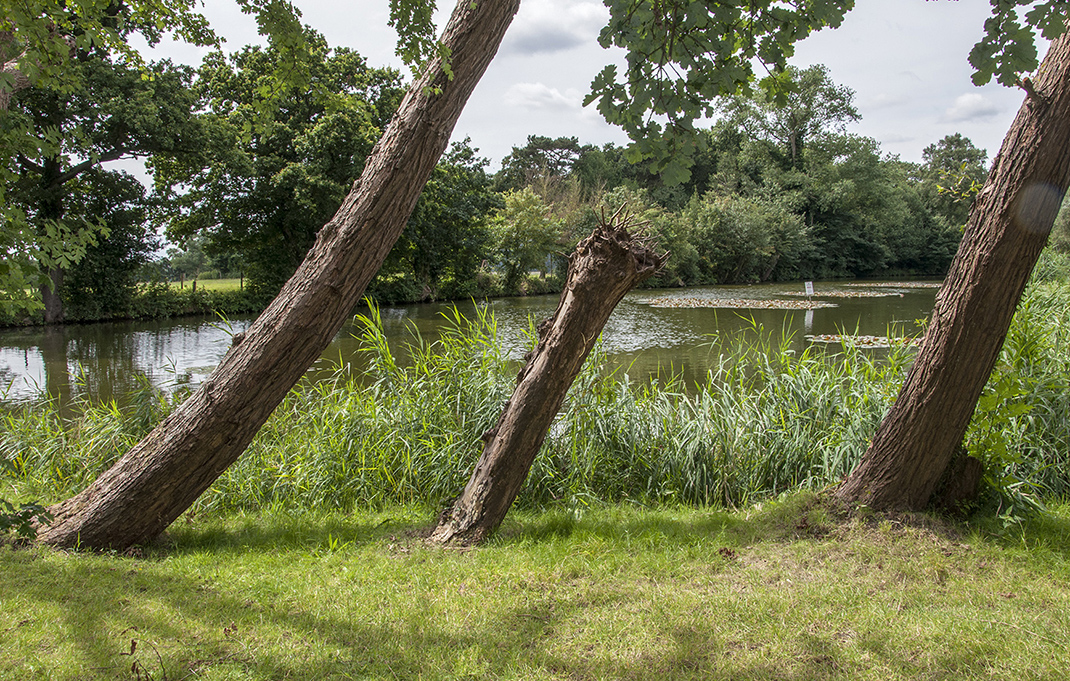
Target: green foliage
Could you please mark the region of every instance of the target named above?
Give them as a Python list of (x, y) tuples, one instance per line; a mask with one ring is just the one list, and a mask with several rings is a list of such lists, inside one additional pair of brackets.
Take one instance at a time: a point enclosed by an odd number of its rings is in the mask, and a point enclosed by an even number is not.
[(1066, 351), (1070, 338), (1070, 297), (1065, 256), (1054, 257), (1050, 253), (1045, 260), (1062, 260), (1061, 266), (1046, 265), (1041, 273), (1059, 271), (1057, 277), (1033, 282), (1020, 303), (997, 363), (980, 399), (965, 440), (969, 453), (984, 462), (986, 480), (1003, 515), (1010, 517), (1031, 513), (1038, 507), (1038, 498), (1066, 497), (1070, 492), (1070, 482), (1065, 473), (1070, 467), (1070, 426), (1064, 417), (1070, 406), (1070, 359)]
[[(206, 237), (205, 254), (212, 258), (238, 257), (254, 290), (272, 296), (301, 262), (319, 230), (339, 207), (400, 98), (396, 71), (370, 68), (356, 52), (343, 48), (331, 50), (320, 35), (305, 27), (296, 45), (273, 38), (267, 47), (249, 46), (227, 58), (219, 52), (208, 55), (198, 72), (195, 88), (214, 142), (202, 155), (178, 160), (154, 159), (157, 185), (170, 198), (164, 214), (170, 239), (184, 244), (201, 233)], [(299, 88), (276, 71), (298, 54), (306, 88)]]
[[(992, 16), (984, 23), (985, 35), (973, 48), (969, 56), (969, 61), (976, 71), (972, 78), (975, 85), (985, 85), (994, 75), (1000, 84), (1010, 87), (1020, 83), (1021, 74), (1035, 71), (1039, 64), (1038, 54), (1035, 43), (1037, 29), (1046, 40), (1053, 40), (1065, 31), (1067, 3), (1062, 0), (991, 0)], [(1021, 19), (1018, 13), (1020, 8), (1028, 8)]]
[(17, 507), (5, 499), (0, 497), (0, 537), (13, 530), (19, 538), (27, 540), (35, 539), (37, 531), (34, 522), (45, 524), (49, 523), (53, 517), (44, 507), (35, 502), (21, 503)]
[(927, 146), (923, 151), (923, 163), (921, 174), (925, 184), (926, 202), (931, 206), (933, 211), (945, 217), (949, 225), (960, 228), (965, 226), (974, 197), (980, 190), (987, 176), (987, 152), (974, 146), (968, 138), (958, 133), (945, 137), (937, 143)]
[(561, 224), (550, 214), (550, 209), (530, 187), (517, 191), (507, 192), (504, 197), (505, 206), (490, 220), (490, 228), (493, 235), (494, 253), (504, 272), (504, 288), (509, 291), (515, 290), (523, 275), (530, 270), (537, 269), (545, 271), (546, 258), (558, 248), (562, 232)]
[(237, 290), (218, 290), (205, 285), (197, 287), (188, 285), (183, 288), (163, 282), (141, 283), (137, 288), (130, 304), (130, 318), (154, 319), (195, 315), (211, 315), (219, 313), (230, 315), (261, 311), (269, 301), (261, 294), (248, 288)]
[(699, 283), (726, 283), (767, 281), (774, 277), (774, 272), (777, 267), (792, 273), (805, 253), (805, 248), (809, 238), (809, 230), (798, 215), (791, 214), (782, 203), (744, 198), (739, 196), (719, 196), (711, 194), (700, 200), (695, 197), (680, 217), (690, 235), (690, 240), (696, 249)]
[(490, 180), (485, 171), (488, 160), (477, 157), (467, 139), (453, 145), (437, 165), (419, 198), (402, 234), (385, 261), (369, 292), (382, 301), (418, 301), (443, 298), (466, 298), (480, 293), (477, 281), (482, 263), (490, 254), (492, 236), (487, 224), (488, 213), (503, 206), (500, 195), (490, 190)]
[[(19, 72), (34, 86), (43, 85), (66, 93), (79, 87), (79, 74), (69, 68), (73, 53), (113, 54), (125, 62), (136, 66), (143, 65), (142, 57), (128, 41), (132, 33), (138, 33), (151, 45), (157, 44), (163, 35), (170, 33), (180, 40), (196, 45), (215, 44), (217, 40), (203, 16), (195, 12), (196, 0), (127, 0), (122, 3), (85, 1), (67, 2), (56, 0), (28, 3), (5, 0), (0, 6), (0, 54), (4, 61), (15, 60)], [(6, 73), (0, 79), (0, 88), (11, 88), (14, 79)]]
[(67, 320), (92, 320), (129, 317), (141, 267), (150, 260), (158, 243), (157, 237), (148, 228), (144, 203), (144, 189), (136, 179), (124, 173), (94, 169), (71, 181), (67, 208), (70, 215), (92, 216), (100, 222), (106, 233), (87, 249), (83, 257), (68, 268), (64, 279), (63, 296)]
[[(696, 119), (715, 116), (718, 97), (751, 92), (755, 64), (760, 64), (773, 73), (781, 72), (794, 51), (794, 43), (821, 28), (838, 26), (854, 0), (817, 0), (790, 6), (770, 0), (709, 4), (678, 0), (656, 2), (649, 0), (607, 0), (611, 18), (598, 39), (602, 46), (627, 49), (625, 72), (620, 78), (615, 65), (606, 66), (595, 79), (584, 104), (595, 102), (606, 120), (621, 127), (633, 141), (630, 159), (651, 158), (669, 185), (687, 181), (694, 151), (701, 151), (704, 140), (692, 125)], [(761, 88), (784, 97), (779, 76), (763, 79)]]
[(739, 95), (722, 99), (722, 110), (729, 125), (737, 125), (752, 139), (766, 139), (775, 146), (777, 159), (788, 169), (800, 169), (807, 144), (837, 134), (844, 134), (847, 124), (861, 119), (853, 103), (854, 92), (845, 86), (838, 86), (829, 78), (827, 68), (822, 65), (815, 65), (802, 70), (790, 65), (779, 77), (777, 91), (763, 90), (748, 96)]
[[(116, 182), (100, 180), (99, 163), (123, 157), (150, 154), (177, 154), (199, 144), (201, 129), (189, 116), (194, 98), (187, 92), (191, 71), (165, 63), (134, 69), (112, 61), (105, 56), (89, 56), (69, 62), (68, 69), (79, 72), (78, 87), (64, 92), (40, 86), (22, 90), (13, 100), (4, 122), (19, 129), (30, 146), (16, 151), (10, 162), (19, 168), (4, 187), (9, 203), (19, 211), (20, 218), (7, 224), (22, 235), (16, 238), (15, 259), (20, 271), (10, 285), (41, 284), (40, 273), (56, 267), (65, 271), (81, 260), (107, 231), (109, 220), (129, 226), (132, 217), (118, 218), (119, 210), (104, 210), (116, 188)], [(125, 211), (141, 200), (125, 198), (120, 201)], [(8, 300), (21, 296), (21, 290), (7, 293)], [(86, 173), (98, 173), (92, 178), (79, 180)], [(40, 306), (36, 298), (29, 305)]]
[(449, 49), (436, 38), (436, 28), (433, 21), (433, 17), (436, 6), (435, 0), (390, 0), (390, 14), (389, 25), (395, 28), (398, 34), (397, 53), (410, 68), (417, 79), (429, 61), (436, 58), (440, 61), (441, 67), (451, 81), (452, 73)]
[(183, 70), (168, 64), (145, 64), (127, 41), (136, 32), (152, 44), (167, 32), (200, 45), (216, 40), (190, 0), (121, 3), (80, 2), (4, 3), (0, 18), (0, 58), (15, 65), (17, 73), (0, 77), (4, 111), (0, 112), (0, 246), (5, 247), (5, 263), (0, 272), (0, 313), (30, 312), (42, 304), (39, 299), (24, 292), (45, 282), (42, 273), (54, 268), (64, 269), (81, 259), (101, 231), (95, 220), (65, 214), (66, 183), (103, 161), (173, 149), (178, 139), (191, 144), (196, 137), (185, 123), (189, 109)]
[(1070, 253), (1070, 207), (1070, 203), (1064, 200), (1053, 226), (1049, 239), (1049, 245), (1056, 251), (1063, 254)]

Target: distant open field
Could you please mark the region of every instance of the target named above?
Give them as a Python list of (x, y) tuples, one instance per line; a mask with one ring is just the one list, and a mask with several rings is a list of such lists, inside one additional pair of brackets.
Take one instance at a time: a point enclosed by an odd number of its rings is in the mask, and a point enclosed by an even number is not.
[[(242, 289), (242, 280), (237, 278), (231, 279), (200, 279), (196, 280), (197, 287), (217, 291), (234, 291)], [(178, 282), (171, 282), (172, 288), (188, 287), (192, 286), (193, 280), (187, 280), (183, 285)]]

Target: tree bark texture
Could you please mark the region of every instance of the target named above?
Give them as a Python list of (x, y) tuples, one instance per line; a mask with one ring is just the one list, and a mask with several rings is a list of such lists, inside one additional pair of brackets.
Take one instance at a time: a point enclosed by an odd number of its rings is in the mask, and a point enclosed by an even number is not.
[(47, 269), (48, 278), (39, 288), (44, 309), (44, 316), (43, 320), (46, 325), (52, 325), (64, 323), (65, 315), (62, 296), (62, 290), (64, 278), (64, 270), (58, 266)]
[(593, 233), (579, 244), (570, 258), (569, 271), (559, 304), (553, 316), (539, 325), (537, 346), (518, 376), (517, 385), (496, 426), (485, 434), (483, 452), (464, 491), (443, 514), (429, 541), (440, 543), (474, 544), (483, 540), (498, 527), (522, 487), (530, 468), (567, 393), (613, 310), (627, 292), (657, 271), (664, 262), (648, 247), (631, 236), (624, 225), (612, 220), (597, 227)]
[(883, 511), (925, 508), (939, 480), (962, 441), (983, 388), (995, 364), (1018, 303), (1050, 231), (1070, 179), (1070, 34), (1053, 41), (1027, 97), (1010, 129), (985, 184), (975, 201), (960, 248), (938, 295), (922, 345), (896, 401), (879, 428), (861, 462), (836, 492), (838, 498), (849, 503), (862, 503)]
[(240, 455), (275, 408), (340, 329), (402, 231), (420, 193), (445, 148), (466, 101), (495, 54), (520, 0), (460, 0), (442, 36), (450, 51), (454, 80), (449, 81), (436, 60), (410, 88), (389, 127), (367, 160), (365, 170), (333, 218), (321, 230), (307, 257), (273, 302), (234, 344), (211, 376), (159, 426), (84, 491), (52, 508), (53, 522), (39, 531), (39, 540), (52, 546), (123, 549), (155, 538), (213, 483)]

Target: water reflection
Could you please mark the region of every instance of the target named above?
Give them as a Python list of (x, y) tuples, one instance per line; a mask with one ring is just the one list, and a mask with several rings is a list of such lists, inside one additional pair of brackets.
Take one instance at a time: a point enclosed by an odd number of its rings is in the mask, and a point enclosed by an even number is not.
[[(757, 309), (722, 309), (707, 307), (656, 307), (650, 303), (667, 297), (691, 303), (707, 299), (798, 300), (801, 284), (695, 288), (663, 291), (636, 291), (626, 296), (610, 319), (603, 335), (603, 346), (611, 361), (636, 377), (680, 372), (687, 381), (701, 380), (736, 335), (760, 327), (773, 334), (777, 342), (784, 333), (790, 335), (792, 349), (800, 351), (808, 344), (807, 335), (850, 333), (883, 336), (891, 329), (913, 334), (934, 303), (934, 288), (869, 288), (871, 297), (840, 297), (862, 289), (842, 283), (818, 284), (815, 298), (834, 303), (835, 307), (807, 310)], [(103, 400), (123, 396), (144, 379), (165, 389), (181, 384), (196, 385), (205, 379), (227, 351), (233, 334), (247, 329), (253, 318), (241, 318), (222, 323), (217, 320), (193, 319), (113, 323), (0, 331), (0, 392), (0, 399), (11, 402), (35, 397), (43, 390), (67, 403), (74, 395)], [(532, 319), (538, 321), (552, 314), (558, 302), (557, 295), (494, 300), (482, 303), (496, 319), (499, 337), (509, 357), (519, 360), (531, 346)], [(445, 327), (453, 304), (430, 304), (383, 308), (382, 313), (385, 334), (399, 359), (405, 361), (405, 347), (415, 329), (427, 343), (436, 340)], [(360, 369), (366, 360), (357, 350), (359, 327), (350, 322), (342, 330), (309, 373), (314, 378), (334, 371), (340, 363)], [(460, 312), (469, 318), (477, 314), (473, 302), (456, 304)]]

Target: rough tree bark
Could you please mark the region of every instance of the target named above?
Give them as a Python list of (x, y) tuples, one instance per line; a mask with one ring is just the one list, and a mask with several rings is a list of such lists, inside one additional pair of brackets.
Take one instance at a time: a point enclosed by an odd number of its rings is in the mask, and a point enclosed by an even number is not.
[(652, 250), (628, 233), (626, 221), (617, 222), (615, 215), (611, 222), (599, 225), (591, 235), (581, 242), (570, 258), (569, 271), (559, 304), (553, 316), (539, 325), (537, 346), (518, 376), (517, 385), (496, 426), (485, 434), (483, 452), (464, 491), (442, 515), (429, 540), (438, 543), (472, 544), (480, 542), (498, 527), (520, 490), (554, 417), (610, 315), (623, 296), (636, 285), (654, 274), (665, 263)]
[(401, 232), (426, 181), (445, 148), (464, 105), (494, 55), (519, 5), (519, 0), (460, 0), (442, 36), (450, 51), (454, 79), (448, 82), (438, 62), (433, 62), (409, 90), (391, 124), (367, 161), (365, 170), (334, 217), (321, 230), (308, 256), (280, 293), (242, 337), (235, 337), (233, 346), (210, 377), (176, 411), (83, 492), (51, 508), (55, 520), (39, 532), (39, 540), (52, 546), (123, 549), (155, 538), (237, 459), (280, 401), (340, 329)]
[(863, 503), (880, 510), (920, 509), (926, 506), (937, 484), (962, 441), (978, 399), (998, 357), (1016, 307), (1050, 231), (1070, 179), (1070, 34), (1053, 41), (1033, 83), (1025, 83), (1028, 95), (1008, 133), (987, 180), (975, 201), (961, 246), (937, 299), (921, 348), (892, 409), (882, 423), (861, 462), (836, 492), (836, 497), (851, 504)]

